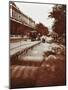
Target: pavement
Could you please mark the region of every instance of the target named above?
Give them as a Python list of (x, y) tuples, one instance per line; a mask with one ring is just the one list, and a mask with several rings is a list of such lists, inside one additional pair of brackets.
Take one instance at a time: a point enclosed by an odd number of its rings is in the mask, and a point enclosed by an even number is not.
[(17, 53), (18, 52), (23, 51), (21, 50), (27, 49), (31, 47), (36, 45), (37, 44), (41, 42), (39, 41), (29, 41), (31, 40), (25, 41), (21, 40), (21, 41), (13, 43), (10, 43), (10, 56), (11, 56)]
[(55, 48), (60, 46), (55, 43), (53, 43), (51, 44), (46, 42), (44, 43), (41, 42), (40, 44), (27, 51), (26, 55), (21, 54), (19, 58), (20, 60), (29, 61), (36, 61), (34, 62), (39, 61), (43, 61), (44, 59), (45, 52), (50, 51), (52, 51), (52, 48), (55, 47)]

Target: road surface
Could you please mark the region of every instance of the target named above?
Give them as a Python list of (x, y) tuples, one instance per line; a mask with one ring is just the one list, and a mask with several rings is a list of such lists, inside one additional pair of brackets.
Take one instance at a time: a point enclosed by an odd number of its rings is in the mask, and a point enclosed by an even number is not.
[(39, 41), (33, 41), (35, 42), (27, 41), (19, 41), (21, 42), (11, 43), (10, 44), (10, 56), (11, 56), (17, 53), (18, 52), (30, 47), (35, 45), (41, 42)]
[(56, 47), (60, 46), (55, 43), (53, 43), (51, 44), (46, 42), (44, 43), (41, 42), (39, 45), (37, 45), (31, 49), (27, 51), (28, 52), (24, 55), (22, 55), (24, 54), (20, 55), (19, 59), (22, 60), (24, 60), (31, 61), (29, 60), (34, 61), (42, 61), (44, 58), (44, 53), (48, 51), (52, 51), (53, 46), (54, 47)]

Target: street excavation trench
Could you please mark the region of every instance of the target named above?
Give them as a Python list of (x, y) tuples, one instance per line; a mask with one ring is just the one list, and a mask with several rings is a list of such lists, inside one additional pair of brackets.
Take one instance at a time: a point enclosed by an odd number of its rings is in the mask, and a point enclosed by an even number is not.
[[(14, 88), (27, 87), (42, 86), (48, 86), (61, 85), (65, 85), (66, 81), (64, 80), (66, 80), (65, 73), (65, 52), (63, 47), (58, 45), (59, 44), (54, 43), (50, 44), (46, 42), (47, 43), (41, 43), (38, 45), (37, 45), (34, 47), (26, 51), (28, 52), (24, 53), (23, 53), (17, 57), (12, 58), (10, 64), (11, 62), (10, 71), (11, 74), (10, 75), (11, 83), (10, 81), (11, 85), (10, 88)], [(59, 48), (57, 52), (55, 49)]]

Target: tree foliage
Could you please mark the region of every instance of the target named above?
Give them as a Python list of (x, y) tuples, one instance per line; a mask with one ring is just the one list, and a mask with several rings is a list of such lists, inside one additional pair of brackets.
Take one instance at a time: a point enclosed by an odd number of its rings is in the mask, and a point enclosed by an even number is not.
[(66, 25), (66, 6), (64, 5), (55, 5), (53, 8), (52, 13), (51, 11), (49, 17), (52, 18), (56, 19), (55, 20), (54, 23), (52, 27), (53, 31), (54, 31), (60, 35), (63, 35), (61, 34), (65, 33)]
[(49, 28), (45, 26), (41, 23), (37, 24), (36, 23), (36, 28), (37, 32), (41, 34), (42, 35), (47, 35), (49, 33), (48, 29)]

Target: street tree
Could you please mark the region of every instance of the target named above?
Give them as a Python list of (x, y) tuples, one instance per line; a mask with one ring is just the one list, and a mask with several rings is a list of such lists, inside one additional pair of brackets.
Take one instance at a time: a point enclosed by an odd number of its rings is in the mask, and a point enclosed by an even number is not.
[(49, 13), (51, 14), (47, 17), (54, 18), (55, 19), (52, 27), (53, 31), (56, 31), (54, 32), (58, 33), (59, 37), (60, 36), (65, 33), (66, 27), (66, 6), (64, 5), (55, 5), (52, 10), (53, 11)]
[(37, 33), (40, 33), (42, 35), (47, 35), (49, 33), (48, 28), (49, 27), (47, 27), (41, 23), (37, 24), (36, 23), (36, 27)]

